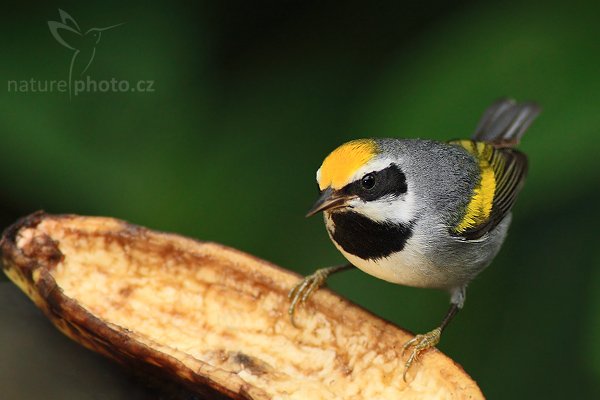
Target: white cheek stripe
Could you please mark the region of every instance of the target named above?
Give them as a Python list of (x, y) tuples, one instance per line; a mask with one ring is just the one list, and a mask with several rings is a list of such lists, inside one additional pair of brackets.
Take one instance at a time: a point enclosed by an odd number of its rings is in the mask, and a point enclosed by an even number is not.
[(407, 224), (414, 220), (418, 213), (418, 205), (416, 204), (414, 191), (411, 191), (411, 183), (407, 182), (408, 189), (406, 193), (397, 197), (391, 196), (387, 196), (381, 199), (374, 201), (366, 202), (358, 198), (350, 201), (349, 205), (353, 207), (353, 211), (360, 213), (377, 222), (391, 222)]

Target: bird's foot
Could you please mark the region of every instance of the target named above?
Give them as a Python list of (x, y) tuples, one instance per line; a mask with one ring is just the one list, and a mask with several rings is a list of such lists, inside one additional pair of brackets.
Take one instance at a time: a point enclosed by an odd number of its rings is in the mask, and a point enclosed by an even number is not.
[(429, 332), (424, 334), (417, 334), (414, 338), (410, 340), (405, 343), (402, 350), (402, 355), (408, 349), (412, 347), (412, 350), (409, 357), (406, 362), (404, 371), (403, 378), (406, 382), (406, 375), (408, 371), (411, 366), (416, 360), (421, 353), (435, 346), (439, 343), (441, 335), (441, 328), (439, 327)]
[(298, 284), (290, 290), (288, 297), (291, 301), (288, 311), (292, 324), (297, 327), (294, 318), (294, 314), (296, 307), (300, 304), (305, 303), (312, 294), (326, 283), (327, 278), (334, 270), (331, 268), (323, 268), (316, 271), (312, 274), (307, 276)]

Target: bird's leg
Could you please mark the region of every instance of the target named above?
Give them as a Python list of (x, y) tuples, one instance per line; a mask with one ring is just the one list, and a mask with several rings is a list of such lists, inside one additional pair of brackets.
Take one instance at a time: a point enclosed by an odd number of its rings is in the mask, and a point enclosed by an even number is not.
[(449, 323), (463, 306), (465, 297), (465, 288), (460, 288), (452, 291), (451, 304), (440, 326), (429, 332), (424, 334), (419, 334), (404, 344), (402, 351), (404, 353), (408, 348), (413, 347), (410, 355), (405, 364), (403, 378), (406, 382), (406, 374), (411, 366), (421, 353), (431, 348), (436, 346), (439, 342), (443, 331)]
[(325, 284), (328, 276), (334, 273), (350, 269), (354, 267), (352, 264), (344, 264), (340, 265), (319, 269), (312, 274), (307, 276), (298, 284), (289, 291), (288, 298), (292, 300), (288, 311), (292, 323), (295, 327), (294, 314), (296, 308), (299, 303), (305, 303), (307, 299), (311, 296), (313, 292), (317, 290)]

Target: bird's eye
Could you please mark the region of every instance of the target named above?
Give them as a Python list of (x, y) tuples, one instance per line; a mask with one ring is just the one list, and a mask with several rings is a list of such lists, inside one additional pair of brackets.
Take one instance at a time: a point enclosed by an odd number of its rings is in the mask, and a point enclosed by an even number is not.
[(375, 178), (373, 174), (369, 173), (364, 176), (361, 180), (361, 185), (364, 189), (368, 190), (372, 189), (375, 185)]

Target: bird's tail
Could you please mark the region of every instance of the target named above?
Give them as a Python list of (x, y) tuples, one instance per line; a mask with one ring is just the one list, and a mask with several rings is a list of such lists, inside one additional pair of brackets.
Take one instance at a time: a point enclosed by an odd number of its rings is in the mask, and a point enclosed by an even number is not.
[(541, 109), (537, 104), (532, 102), (518, 103), (511, 99), (500, 99), (490, 106), (484, 113), (472, 137), (473, 140), (487, 142), (492, 144), (496, 147), (513, 147), (517, 145), (528, 127), (539, 114)]

